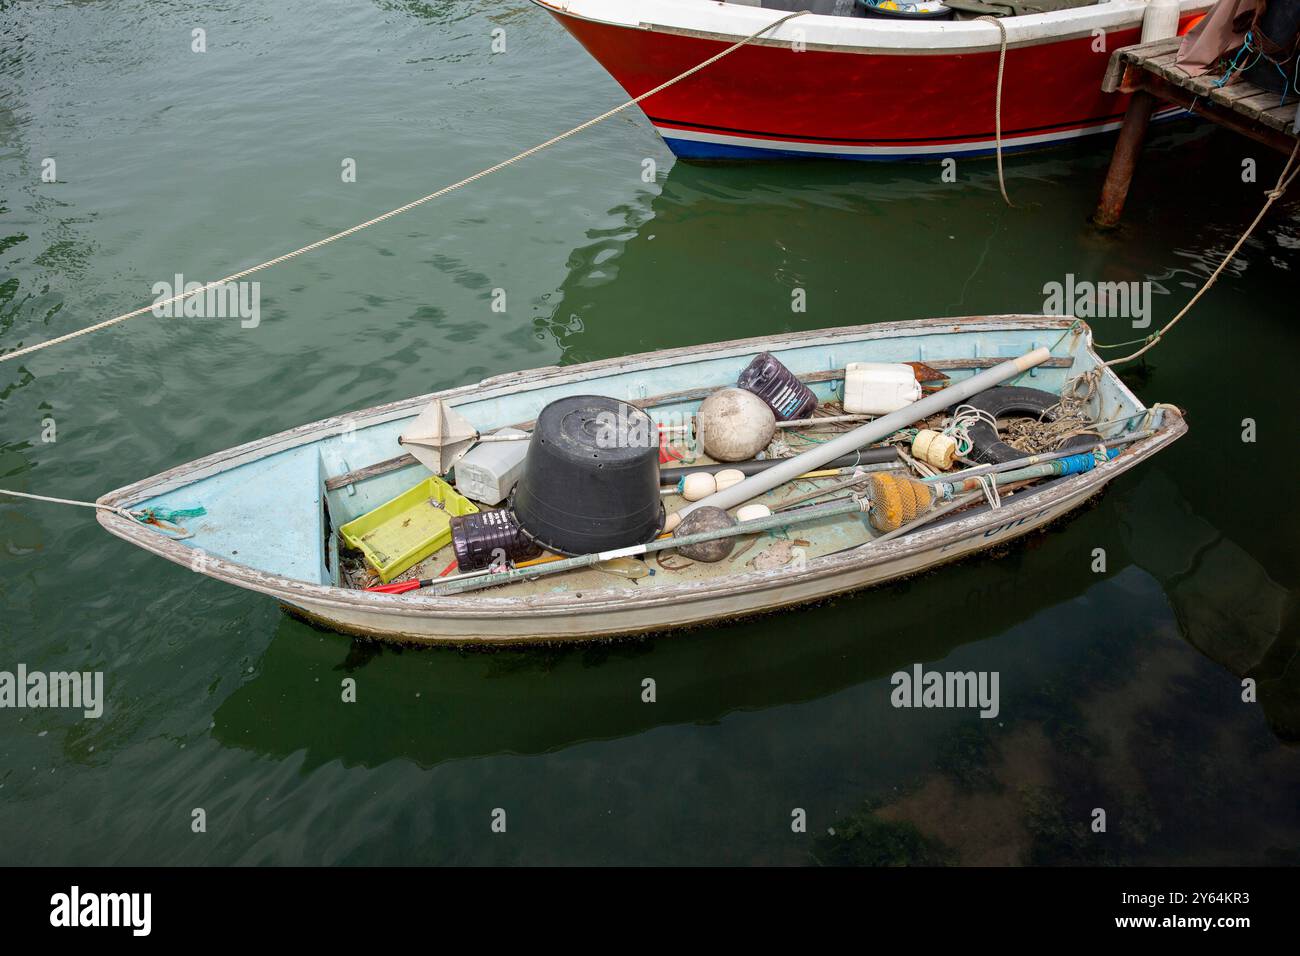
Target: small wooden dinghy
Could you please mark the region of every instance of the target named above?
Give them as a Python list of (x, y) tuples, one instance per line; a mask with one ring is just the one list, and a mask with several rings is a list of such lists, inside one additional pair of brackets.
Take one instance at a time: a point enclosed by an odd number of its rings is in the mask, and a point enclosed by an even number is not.
[[(523, 371), (306, 425), (180, 466), (103, 496), (98, 520), (115, 536), (218, 580), (272, 596), (291, 612), (339, 631), (415, 643), (499, 644), (589, 639), (668, 630), (784, 608), (909, 575), (1011, 540), (1059, 518), (1187, 431), (1182, 414), (1169, 404), (1146, 408), (1092, 350), (1090, 329), (1069, 317), (993, 316), (862, 325), (681, 348), (572, 366)], [(992, 495), (905, 534), (882, 540), (862, 514), (845, 514), (741, 539), (749, 546), (718, 564), (692, 563), (670, 551), (647, 561), (652, 576), (622, 576), (591, 568), (535, 577), (469, 593), (437, 594), (437, 586), (400, 595), (367, 592), (340, 550), (338, 529), (429, 478), (429, 470), (406, 454), (397, 439), (434, 398), (440, 399), (484, 433), (509, 426), (529, 427), (542, 408), (561, 397), (600, 394), (644, 407), (657, 421), (682, 421), (715, 389), (732, 385), (757, 352), (769, 351), (827, 402), (840, 395), (847, 362), (921, 362), (955, 382), (1039, 347), (1051, 348), (1053, 356), (1016, 383), (1056, 394), (1088, 372), (1090, 414), (1115, 456), (1081, 473), (1040, 480), (994, 502)], [(184, 512), (200, 507), (204, 514), (182, 519), (185, 535), (126, 517), (121, 511)], [(447, 547), (404, 573), (407, 578), (435, 578), (451, 559)], [(773, 490), (756, 500), (775, 508), (814, 487), (805, 480)], [(665, 498), (670, 511), (684, 502), (672, 495)]]

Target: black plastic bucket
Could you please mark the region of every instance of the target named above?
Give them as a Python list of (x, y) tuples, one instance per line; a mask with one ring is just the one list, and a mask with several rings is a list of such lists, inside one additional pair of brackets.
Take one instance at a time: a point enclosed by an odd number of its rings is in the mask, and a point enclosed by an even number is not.
[(453, 549), (461, 572), (477, 570), (486, 567), (499, 558), (512, 562), (530, 559), (540, 555), (541, 549), (525, 535), (511, 512), (507, 510), (491, 510), (453, 517), (450, 521)]
[(567, 555), (586, 554), (648, 542), (661, 532), (665, 516), (659, 489), (658, 433), (655, 424), (644, 411), (616, 399), (598, 396), (577, 396), (554, 401), (540, 412), (530, 442), (524, 472), (512, 495), (509, 507), (525, 533), (540, 546)]

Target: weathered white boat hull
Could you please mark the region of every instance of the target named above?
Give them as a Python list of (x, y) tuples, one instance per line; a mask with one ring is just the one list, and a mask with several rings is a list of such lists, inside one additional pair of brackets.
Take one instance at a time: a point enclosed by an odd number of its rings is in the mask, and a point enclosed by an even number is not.
[[(354, 466), (378, 462), (397, 451), (396, 435), (432, 396), (424, 396), (304, 426), (184, 465), (104, 496), (100, 503), (118, 508), (204, 503), (210, 512), (187, 541), (176, 540), (111, 511), (99, 511), (99, 521), (113, 534), (204, 575), (273, 597), (293, 612), (340, 631), (414, 643), (491, 644), (592, 639), (676, 629), (790, 607), (903, 577), (997, 546), (1060, 518), (1102, 490), (1113, 478), (1150, 457), (1187, 431), (1182, 415), (1169, 405), (1147, 410), (1109, 370), (1104, 370), (1105, 418), (1136, 411), (1154, 432), (1125, 446), (1115, 458), (1084, 473), (1057, 479), (1005, 499), (1001, 508), (971, 509), (890, 541), (827, 548), (835, 535), (822, 533), (820, 551), (799, 564), (762, 572), (741, 566), (700, 578), (671, 575), (639, 587), (592, 572), (551, 584), (439, 596), (430, 589), (395, 597), (337, 586), (338, 557), (321, 548), (332, 536), (319, 518), (324, 503), (336, 526), (413, 481), (420, 467), (364, 479)], [(755, 351), (767, 348), (809, 372), (842, 367), (846, 355), (935, 361), (950, 344), (962, 356), (988, 356), (988, 351), (1069, 341), (1066, 358), (1042, 373), (1059, 387), (1064, 376), (1100, 366), (1086, 345), (1088, 331), (1061, 317), (993, 316), (881, 324), (804, 332), (693, 347), (561, 368), (535, 369), (440, 393), (439, 397), (475, 411), (482, 429), (522, 420), (552, 396), (594, 388), (644, 397), (650, 376), (671, 389), (730, 381)], [(267, 513), (283, 516), (276, 524), (253, 520)], [(332, 475), (357, 474), (354, 486)]]

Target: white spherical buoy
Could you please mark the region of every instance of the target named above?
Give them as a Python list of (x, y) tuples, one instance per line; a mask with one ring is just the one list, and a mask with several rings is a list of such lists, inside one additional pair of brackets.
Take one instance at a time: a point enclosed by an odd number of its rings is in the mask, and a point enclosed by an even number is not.
[(724, 469), (714, 474), (713, 477), (715, 481), (717, 491), (723, 491), (745, 480), (745, 476), (743, 472), (737, 469)]
[(718, 489), (714, 476), (708, 473), (693, 473), (685, 477), (682, 482), (682, 496), (689, 501), (698, 501), (715, 493)]
[(681, 513), (674, 512), (667, 515), (664, 530), (665, 533), (672, 533), (682, 521)]
[(772, 512), (768, 506), (761, 504), (751, 504), (740, 507), (736, 512), (735, 516), (738, 522), (744, 522), (754, 520), (771, 516)]
[(698, 415), (699, 433), (705, 452), (719, 461), (741, 461), (751, 459), (769, 444), (776, 430), (775, 416), (770, 407), (759, 397), (743, 389), (731, 387), (716, 391), (702, 402)]

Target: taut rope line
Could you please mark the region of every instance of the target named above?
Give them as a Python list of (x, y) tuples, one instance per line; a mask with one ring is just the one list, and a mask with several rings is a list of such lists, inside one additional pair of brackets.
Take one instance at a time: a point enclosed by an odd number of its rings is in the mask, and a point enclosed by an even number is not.
[(49, 340), (1, 355), (0, 362), (9, 361), (115, 325), (165, 306), (196, 296), (216, 287), (235, 281), (315, 250), (385, 221), (495, 173), (613, 117), (652, 96), (686, 79), (784, 23), (807, 12), (802, 10), (785, 15), (682, 73), (610, 110), (546, 141), (457, 182), (361, 223), (292, 251), (191, 290)]
[(163, 509), (147, 508), (132, 510), (100, 503), (33, 494), (0, 488), (0, 496), (9, 496), (21, 499), (108, 511), (126, 519), (152, 525), (168, 536), (176, 540), (192, 537), (192, 533), (173, 523), (179, 518), (200, 517), (207, 512), (201, 507), (186, 509)]
[(132, 514), (125, 509), (98, 503), (32, 494), (5, 489), (0, 489), (0, 495), (43, 502), (106, 510), (128, 518), (133, 518)]
[(1294, 168), (1300, 148), (1299, 138), (1280, 174), (1277, 183), (1267, 194), (1267, 200), (1251, 223), (1205, 283), (1176, 315), (1157, 332), (1147, 337), (1143, 346), (1132, 354), (1105, 362), (1106, 367), (1128, 362), (1141, 356), (1156, 345), (1191, 309), (1212, 286), (1252, 234), (1270, 208), (1282, 195), (1300, 172), (1300, 166)]

